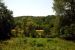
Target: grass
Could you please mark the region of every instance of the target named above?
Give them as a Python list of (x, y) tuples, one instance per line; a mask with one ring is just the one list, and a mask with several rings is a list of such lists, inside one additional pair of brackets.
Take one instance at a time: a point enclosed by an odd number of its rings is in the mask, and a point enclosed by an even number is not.
[(13, 38), (9, 40), (2, 42), (0, 42), (0, 50), (75, 50), (75, 43), (71, 41), (67, 41), (59, 38), (23, 38), (19, 37), (21, 38)]

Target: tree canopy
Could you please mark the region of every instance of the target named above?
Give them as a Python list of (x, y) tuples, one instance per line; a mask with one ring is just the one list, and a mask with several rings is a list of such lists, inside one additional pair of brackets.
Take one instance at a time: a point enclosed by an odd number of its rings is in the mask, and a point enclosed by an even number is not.
[(75, 0), (54, 0), (54, 5), (53, 9), (56, 11), (56, 15), (60, 15), (61, 16), (60, 25), (60, 29), (62, 34), (66, 37), (70, 37), (74, 38), (75, 34), (75, 30), (74, 32), (75, 26), (74, 27), (75, 23)]
[(4, 39), (10, 37), (11, 31), (13, 24), (13, 18), (12, 14), (13, 12), (8, 9), (7, 8), (3, 2), (1, 1), (3, 0), (0, 0), (0, 39)]

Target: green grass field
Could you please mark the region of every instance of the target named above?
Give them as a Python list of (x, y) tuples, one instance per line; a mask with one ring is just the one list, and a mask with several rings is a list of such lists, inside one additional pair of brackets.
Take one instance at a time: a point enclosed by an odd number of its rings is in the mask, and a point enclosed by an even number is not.
[(62, 39), (56, 38), (12, 38), (12, 39), (2, 42), (0, 42), (0, 50), (75, 50), (75, 43), (71, 41), (67, 41)]

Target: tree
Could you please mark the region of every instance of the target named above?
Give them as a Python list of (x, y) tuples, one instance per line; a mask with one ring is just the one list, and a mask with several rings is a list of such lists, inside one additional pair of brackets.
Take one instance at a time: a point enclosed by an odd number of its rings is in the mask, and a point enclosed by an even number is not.
[(34, 37), (34, 34), (36, 37), (35, 32), (35, 27), (36, 23), (34, 21), (32, 16), (25, 16), (27, 17), (23, 18), (22, 23), (23, 21), (22, 27), (24, 31), (25, 36), (30, 37)]
[[(73, 35), (75, 35), (75, 33), (73, 33), (74, 31), (68, 31), (74, 29), (75, 27), (72, 27), (72, 25), (75, 25), (75, 0), (54, 0), (54, 7), (53, 8), (56, 11), (56, 15), (59, 15), (62, 16), (60, 21), (60, 30), (61, 30), (61, 34), (67, 35), (67, 34), (70, 35), (70, 34), (72, 35), (71, 37), (73, 37)], [(68, 33), (66, 34), (66, 33)], [(66, 37), (67, 37), (67, 36)], [(69, 36), (70, 37), (70, 36)]]
[(54, 0), (53, 9), (55, 10), (56, 14), (56, 15), (60, 15), (63, 14), (64, 10), (64, 6), (65, 6), (64, 0)]
[(13, 20), (12, 11), (8, 10), (4, 3), (0, 0), (0, 39), (4, 39), (9, 38), (11, 34), (11, 30), (13, 27), (13, 23), (14, 21)]
[(56, 12), (56, 15), (60, 15), (64, 17), (62, 18), (68, 22), (73, 23), (74, 23), (75, 19), (74, 21), (75, 17), (74, 18), (75, 14), (75, 0), (54, 0), (54, 4), (53, 8)]

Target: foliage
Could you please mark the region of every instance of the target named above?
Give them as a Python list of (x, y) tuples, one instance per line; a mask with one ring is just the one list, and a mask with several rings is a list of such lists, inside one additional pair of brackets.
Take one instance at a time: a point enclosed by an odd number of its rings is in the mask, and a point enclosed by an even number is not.
[[(35, 31), (38, 30), (44, 30), (43, 35), (42, 33), (41, 37), (46, 37), (55, 36), (56, 35), (57, 28), (56, 28), (58, 24), (55, 24), (60, 22), (58, 20), (60, 19), (58, 18), (57, 17), (52, 15), (53, 16), (40, 17), (28, 16), (16, 17), (14, 18), (16, 26), (19, 30), (19, 28), (23, 30), (24, 30), (24, 32), (25, 36), (32, 37), (36, 37), (40, 34), (39, 33)], [(56, 31), (54, 31), (55, 29)], [(19, 24), (18, 25), (18, 23), (19, 23)]]
[(14, 23), (12, 15), (12, 11), (8, 10), (4, 3), (0, 0), (0, 41), (2, 38), (2, 40), (10, 37), (11, 35), (11, 30), (13, 27), (13, 21)]
[(62, 40), (64, 39), (54, 38), (13, 38), (13, 39), (2, 42), (0, 42), (0, 46), (2, 50), (74, 50), (75, 49), (74, 45), (75, 47), (75, 43), (70, 41)]
[[(75, 1), (73, 0), (54, 0), (54, 7), (53, 7), (56, 12), (56, 15), (60, 15), (61, 16), (60, 20), (61, 18), (60, 23), (60, 31), (61, 35), (63, 38), (65, 35), (66, 38), (71, 39), (73, 38), (74, 40), (75, 36), (74, 38), (75, 34), (73, 29), (75, 29), (75, 26), (72, 27), (72, 25), (75, 25)], [(64, 36), (63, 36), (63, 35), (64, 35)]]

